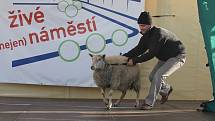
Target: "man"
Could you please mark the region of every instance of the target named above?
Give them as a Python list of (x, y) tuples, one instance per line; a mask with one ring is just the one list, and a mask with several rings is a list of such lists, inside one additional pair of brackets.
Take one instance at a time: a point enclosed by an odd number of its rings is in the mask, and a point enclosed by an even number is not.
[(132, 66), (133, 65), (147, 61), (155, 57), (159, 60), (158, 61), (149, 76), (149, 81), (150, 79), (151, 83), (150, 89), (148, 95), (145, 99), (143, 104), (140, 109), (147, 110), (152, 109), (155, 103), (158, 93), (162, 96), (161, 100), (161, 104), (165, 103), (168, 99), (168, 97), (172, 91), (172, 86), (171, 86), (165, 82), (165, 79), (181, 67), (182, 67), (185, 62), (186, 59), (185, 54), (185, 48), (181, 41), (176, 37), (176, 35), (169, 31), (165, 29), (154, 26), (152, 26), (152, 21), (149, 12), (142, 12), (139, 17), (137, 22), (138, 22), (141, 33), (143, 35), (140, 40), (137, 46), (132, 49), (128, 52), (123, 55), (127, 57), (128, 57), (128, 65)]

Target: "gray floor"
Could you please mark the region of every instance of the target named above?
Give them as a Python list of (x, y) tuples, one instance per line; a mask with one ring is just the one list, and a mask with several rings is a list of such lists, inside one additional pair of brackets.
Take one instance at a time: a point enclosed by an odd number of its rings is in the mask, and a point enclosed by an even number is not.
[(0, 97), (0, 121), (215, 121), (215, 113), (205, 113), (196, 111), (202, 101), (169, 101), (163, 105), (157, 104), (153, 110), (147, 111), (139, 110), (133, 107), (134, 100), (127, 100), (122, 103), (120, 107), (114, 108), (109, 111), (105, 110), (102, 100), (89, 100), (67, 99), (68, 100), (60, 99), (45, 99), (23, 98), (14, 98)]

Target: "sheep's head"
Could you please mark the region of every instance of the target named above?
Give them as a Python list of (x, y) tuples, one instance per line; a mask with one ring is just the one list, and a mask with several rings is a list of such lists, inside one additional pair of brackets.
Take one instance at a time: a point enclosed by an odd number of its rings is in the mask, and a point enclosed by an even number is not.
[(98, 70), (103, 70), (105, 67), (105, 55), (96, 55), (88, 54), (91, 56), (92, 60), (91, 70), (100, 71)]

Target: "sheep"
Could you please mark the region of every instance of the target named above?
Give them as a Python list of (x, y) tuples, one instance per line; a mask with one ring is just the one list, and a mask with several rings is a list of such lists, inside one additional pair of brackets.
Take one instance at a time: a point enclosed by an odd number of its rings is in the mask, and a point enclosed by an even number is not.
[[(121, 101), (124, 97), (126, 95), (126, 91), (129, 89), (131, 89), (135, 91), (136, 93), (136, 102), (135, 107), (138, 107), (139, 105), (139, 101), (140, 83), (140, 79), (139, 75), (140, 71), (138, 65), (133, 66), (129, 66), (121, 64), (111, 64), (107, 63), (105, 55), (96, 55), (88, 54), (90, 55), (92, 59), (92, 63), (91, 70), (93, 70), (93, 78), (96, 84), (100, 89), (103, 99), (103, 101), (108, 109), (111, 109), (112, 105), (112, 94), (114, 90), (118, 90), (122, 92), (121, 96), (120, 97), (113, 105), (115, 107), (119, 105)], [(108, 87), (110, 89), (108, 93), (108, 99), (106, 99), (106, 97), (105, 92)]]

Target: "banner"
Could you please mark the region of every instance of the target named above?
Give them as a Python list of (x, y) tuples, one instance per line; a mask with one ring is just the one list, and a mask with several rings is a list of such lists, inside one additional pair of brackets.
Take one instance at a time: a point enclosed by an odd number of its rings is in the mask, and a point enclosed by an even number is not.
[(205, 48), (207, 53), (208, 61), (208, 65), (210, 69), (211, 78), (212, 82), (213, 93), (213, 99), (207, 102), (204, 102), (201, 106), (205, 107), (204, 108), (203, 111), (215, 112), (215, 99), (214, 101), (215, 95), (215, 23), (214, 18), (215, 14), (215, 10), (214, 6), (215, 2), (214, 0), (199, 0), (197, 1), (198, 5), (199, 19), (200, 21), (202, 32), (204, 38)]
[(91, 87), (96, 86), (92, 77), (92, 71), (90, 70), (91, 60), (89, 53), (95, 54), (118, 55), (121, 53), (125, 53), (135, 46), (136, 46), (139, 40), (140, 36), (137, 23), (137, 18), (144, 7), (144, 0), (83, 0), (81, 1), (73, 0), (2, 0), (0, 6), (0, 21), (1, 25), (0, 30), (1, 35), (0, 38), (0, 83), (18, 83), (29, 84), (52, 85)]

